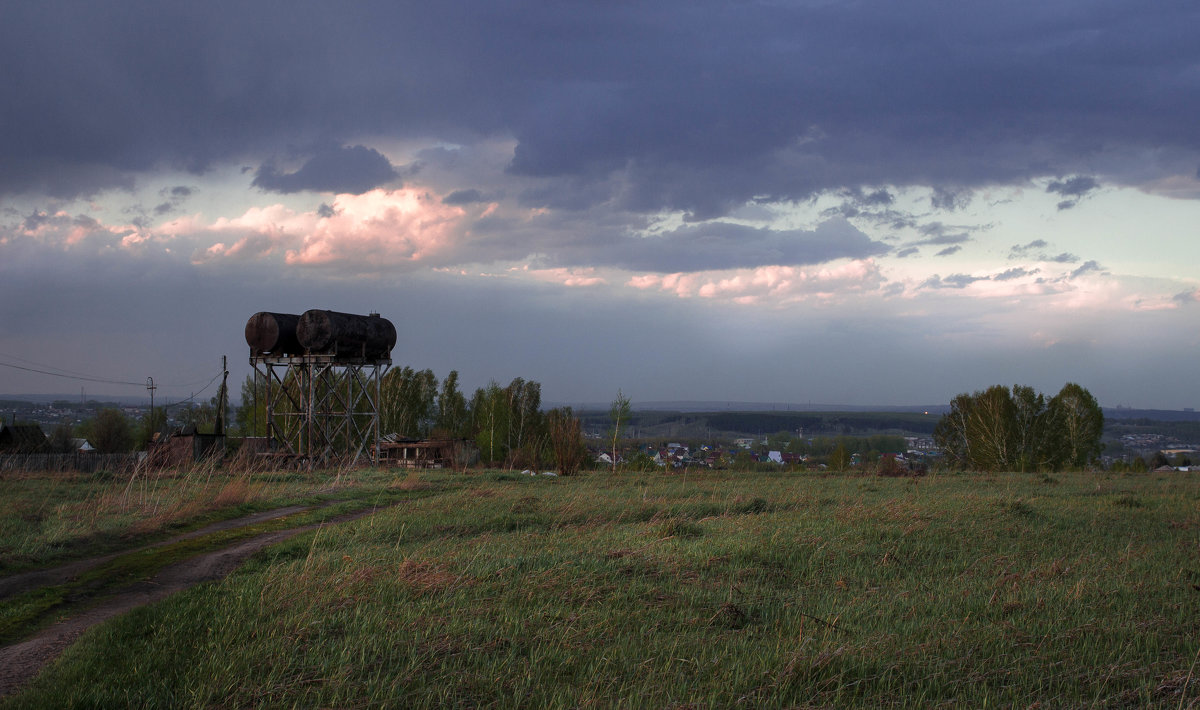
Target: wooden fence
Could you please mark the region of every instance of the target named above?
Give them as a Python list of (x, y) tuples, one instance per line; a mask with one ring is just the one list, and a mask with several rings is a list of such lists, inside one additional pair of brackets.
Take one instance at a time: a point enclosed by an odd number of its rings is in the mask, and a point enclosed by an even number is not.
[(62, 454), (0, 454), (0, 472), (11, 471), (81, 472), (88, 473), (105, 470), (115, 473), (122, 473), (132, 471), (144, 457), (144, 453), (112, 454), (80, 453), (66, 453)]

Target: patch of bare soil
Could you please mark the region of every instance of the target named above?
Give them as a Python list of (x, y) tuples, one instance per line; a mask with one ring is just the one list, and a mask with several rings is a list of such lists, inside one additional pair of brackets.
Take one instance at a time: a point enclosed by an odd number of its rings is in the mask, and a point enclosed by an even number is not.
[[(224, 578), (255, 552), (306, 531), (316, 529), (319, 525), (309, 525), (263, 534), (164, 568), (153, 577), (108, 595), (99, 603), (76, 615), (45, 629), (30, 639), (0, 648), (0, 696), (11, 694), (25, 685), (91, 626), (138, 607), (158, 601), (172, 594), (200, 583)], [(82, 571), (113, 558), (114, 554), (49, 570), (17, 575), (28, 578), (18, 592), (67, 581)], [(304, 507), (294, 506), (218, 523), (156, 545), (161, 546), (171, 542), (222, 530), (248, 525), (300, 511)], [(336, 524), (364, 517), (379, 509), (371, 508), (338, 516), (322, 524)], [(48, 580), (33, 584), (32, 574), (56, 573), (43, 578)]]

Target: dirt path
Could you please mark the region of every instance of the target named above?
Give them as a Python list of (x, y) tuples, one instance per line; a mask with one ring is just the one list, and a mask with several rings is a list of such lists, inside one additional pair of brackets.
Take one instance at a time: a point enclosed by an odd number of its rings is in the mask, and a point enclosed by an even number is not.
[(0, 578), (0, 600), (41, 587), (63, 584), (71, 581), (82, 573), (112, 560), (119, 556), (133, 552), (165, 546), (212, 533), (251, 525), (308, 510), (310, 506), (295, 505), (261, 512), (237, 518), (216, 522), (202, 528), (142, 547), (120, 551), (97, 557), (72, 562), (53, 568), (36, 570)]
[[(105, 596), (101, 602), (76, 615), (43, 630), (32, 638), (0, 649), (0, 697), (13, 693), (25, 685), (91, 626), (138, 607), (158, 601), (172, 594), (203, 582), (220, 579), (226, 576), (257, 551), (323, 525), (342, 523), (364, 517), (384, 508), (368, 508), (334, 517), (323, 523), (270, 532), (236, 543), (226, 548), (203, 554), (163, 568), (153, 577)], [(222, 522), (159, 544), (155, 546), (226, 529), (248, 525), (300, 511), (306, 508), (296, 506)], [(22, 590), (68, 580), (81, 571), (118, 556), (114, 554), (40, 572), (66, 574), (65, 579), (53, 574), (46, 578), (52, 581), (31, 585), (29, 579)], [(25, 577), (38, 573), (26, 573)]]

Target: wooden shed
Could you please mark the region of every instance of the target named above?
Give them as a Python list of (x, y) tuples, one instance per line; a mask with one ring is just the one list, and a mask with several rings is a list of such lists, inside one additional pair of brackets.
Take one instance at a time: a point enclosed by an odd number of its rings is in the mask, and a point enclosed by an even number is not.
[(439, 468), (470, 464), (474, 448), (468, 439), (412, 439), (389, 434), (380, 440), (380, 465), (415, 468)]

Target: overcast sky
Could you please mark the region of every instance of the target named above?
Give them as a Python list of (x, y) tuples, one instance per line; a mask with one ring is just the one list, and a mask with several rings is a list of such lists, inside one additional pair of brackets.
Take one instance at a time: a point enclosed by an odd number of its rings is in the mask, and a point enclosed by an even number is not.
[[(255, 311), (379, 311), (400, 331), (393, 362), (444, 375), (457, 368), (466, 389), (519, 376), (541, 382), (546, 401), (609, 401), (619, 388), (634, 400), (707, 400), (863, 404), (934, 404), (994, 384), (1028, 384), (1048, 394), (1077, 381), (1107, 406), (1200, 407), (1200, 5), (1187, 1), (971, 2), (866, 0), (587, 2), (6, 2), (0, 9), (0, 393), (143, 393), (149, 375), (168, 399), (205, 387), (229, 354), (235, 383), (249, 373), (243, 327)], [(134, 383), (119, 385), (45, 376), (15, 366)]]

